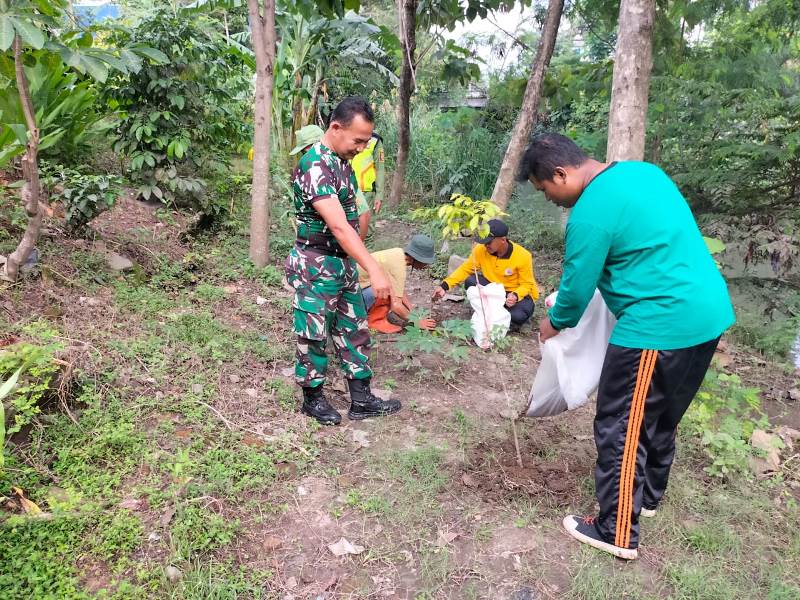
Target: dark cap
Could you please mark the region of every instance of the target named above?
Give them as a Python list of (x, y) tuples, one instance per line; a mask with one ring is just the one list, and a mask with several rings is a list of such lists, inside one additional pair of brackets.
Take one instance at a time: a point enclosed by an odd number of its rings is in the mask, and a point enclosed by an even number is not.
[(482, 244), (488, 244), (494, 239), (500, 237), (506, 237), (509, 231), (508, 227), (501, 219), (493, 219), (488, 222), (489, 232), (487, 236), (483, 237), (476, 236), (477, 241)]

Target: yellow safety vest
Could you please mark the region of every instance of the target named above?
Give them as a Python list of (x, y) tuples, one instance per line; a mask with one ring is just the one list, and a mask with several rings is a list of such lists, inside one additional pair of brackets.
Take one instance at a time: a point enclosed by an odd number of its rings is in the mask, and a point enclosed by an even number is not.
[(372, 191), (376, 178), (376, 168), (374, 158), (374, 151), (378, 141), (376, 138), (372, 138), (363, 151), (356, 155), (351, 161), (351, 165), (355, 173), (360, 190), (367, 192)]

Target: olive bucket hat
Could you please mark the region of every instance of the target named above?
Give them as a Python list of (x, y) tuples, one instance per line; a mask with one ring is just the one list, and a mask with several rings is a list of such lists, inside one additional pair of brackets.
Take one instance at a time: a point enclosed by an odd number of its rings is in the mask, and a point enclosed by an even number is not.
[(308, 125), (296, 131), (296, 146), (291, 150), (290, 155), (295, 155), (299, 153), (305, 148), (314, 144), (320, 140), (324, 134), (324, 131), (319, 127), (315, 125)]
[(412, 237), (404, 252), (411, 257), (421, 263), (428, 264), (432, 264), (435, 260), (435, 255), (434, 242), (429, 236), (422, 234), (417, 234)]

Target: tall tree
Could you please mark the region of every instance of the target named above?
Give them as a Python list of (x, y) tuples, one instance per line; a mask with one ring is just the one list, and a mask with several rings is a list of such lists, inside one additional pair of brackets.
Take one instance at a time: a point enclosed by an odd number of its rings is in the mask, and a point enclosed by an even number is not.
[(652, 62), (652, 42), (656, 5), (655, 0), (622, 0), (620, 5), (618, 33), (615, 56), (608, 133), (606, 160), (640, 160), (644, 159), (646, 124)]
[(389, 199), (389, 205), (394, 207), (398, 205), (403, 192), (404, 182), (410, 144), (410, 99), (415, 87), (414, 74), (414, 60), (416, 47), (417, 0), (398, 0), (398, 15), (402, 54), (402, 67), (398, 92), (399, 102), (397, 109), (398, 127), (398, 143), (396, 163)]
[(506, 207), (514, 188), (515, 174), (529, 137), (537, 119), (537, 110), (541, 98), (544, 77), (554, 50), (558, 29), (564, 6), (564, 0), (550, 0), (537, 51), (525, 92), (521, 108), (495, 184), (492, 199), (502, 210)]
[(258, 267), (265, 267), (269, 259), (269, 239), (270, 217), (269, 186), (270, 136), (272, 96), (276, 41), (275, 16), (275, 0), (248, 0), (248, 7), (252, 39), (256, 62), (256, 71), (254, 117), (254, 139), (253, 172), (251, 196), (250, 245), (249, 255), (252, 262)]
[[(440, 58), (444, 59), (445, 65), (442, 75), (445, 79), (458, 79), (463, 83), (479, 71), (474, 64), (465, 59), (470, 57), (470, 53), (442, 35), (444, 28), (451, 31), (464, 20), (471, 22), (478, 17), (485, 18), (494, 10), (511, 10), (517, 2), (513, 0), (469, 0), (463, 3), (456, 0), (397, 0), (402, 63), (397, 114), (398, 120), (398, 151), (389, 199), (389, 205), (396, 206), (399, 202), (403, 192), (405, 172), (410, 144), (410, 99), (416, 87), (415, 69), (422, 57), (438, 43)], [(416, 27), (423, 27), (434, 37), (433, 42), (416, 57)], [(520, 0), (522, 6), (527, 6), (531, 0)]]
[(38, 167), (39, 130), (22, 61), (22, 42), (19, 34), (15, 34), (13, 44), (14, 60), (17, 86), (28, 131), (28, 137), (25, 152), (22, 157), (22, 165), (24, 177), (24, 182), (21, 195), (28, 220), (27, 227), (22, 239), (15, 250), (8, 257), (5, 266), (4, 278), (10, 281), (16, 281), (20, 266), (24, 264), (33, 250), (38, 239), (42, 220), (42, 208), (40, 204), (41, 189), (39, 180)]

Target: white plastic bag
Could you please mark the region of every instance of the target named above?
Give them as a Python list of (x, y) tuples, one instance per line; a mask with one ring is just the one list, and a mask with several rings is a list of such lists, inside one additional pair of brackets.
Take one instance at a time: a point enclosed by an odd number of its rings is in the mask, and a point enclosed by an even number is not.
[[(616, 319), (607, 307), (600, 293), (597, 289), (577, 326), (563, 331), (540, 346), (542, 359), (529, 395), (529, 405), (525, 416), (534, 417), (552, 416), (584, 405), (597, 388), (610, 336), (616, 323)], [(556, 292), (545, 299), (545, 305), (549, 308), (555, 303)]]
[(467, 297), (474, 311), (471, 320), (473, 339), (478, 346), (482, 348), (488, 347), (494, 342), (506, 336), (512, 320), (510, 314), (504, 307), (506, 299), (506, 294), (504, 286), (498, 283), (491, 283), (484, 286), (472, 286), (467, 291)]

